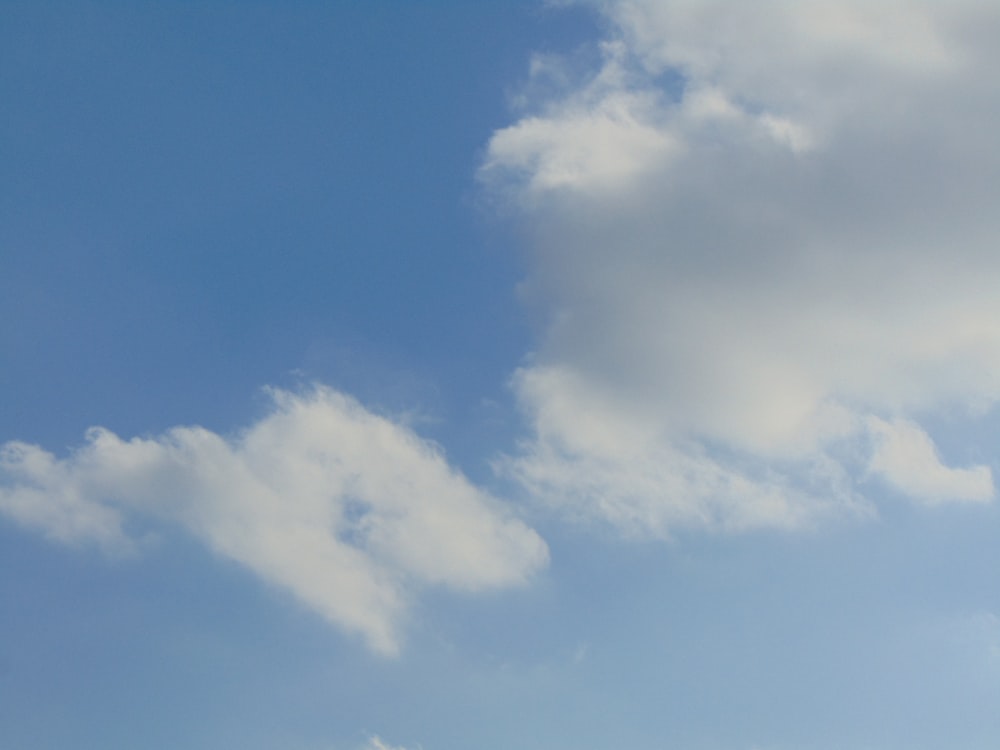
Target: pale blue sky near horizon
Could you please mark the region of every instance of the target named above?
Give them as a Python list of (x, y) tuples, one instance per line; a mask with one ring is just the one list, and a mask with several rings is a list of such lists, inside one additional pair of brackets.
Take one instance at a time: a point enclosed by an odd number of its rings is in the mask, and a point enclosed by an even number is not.
[(759, 25), (725, 2), (491, 3), (427, 2), (0, 2), (0, 447), (7, 445), (0, 468), (0, 748), (254, 750), (539, 750), (661, 748), (680, 750), (990, 750), (1000, 741), (1000, 515), (994, 498), (1000, 369), (995, 218), (966, 212), (997, 197), (1000, 162), (989, 134), (1000, 115), (995, 56), (977, 28), (1000, 28), (997, 7), (960, 2), (947, 12), (924, 2), (900, 5), (824, 1), (814, 17), (780, 2)]

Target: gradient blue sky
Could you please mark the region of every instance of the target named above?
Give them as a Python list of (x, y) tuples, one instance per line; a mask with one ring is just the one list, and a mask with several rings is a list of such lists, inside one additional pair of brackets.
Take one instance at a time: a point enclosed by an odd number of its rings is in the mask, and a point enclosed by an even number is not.
[(0, 1), (0, 747), (18, 748), (248, 750), (621, 750), (993, 750), (1000, 742), (1000, 520), (994, 497), (1000, 385), (999, 55), (1000, 5), (978, 2), (601, 2), (68, 3)]

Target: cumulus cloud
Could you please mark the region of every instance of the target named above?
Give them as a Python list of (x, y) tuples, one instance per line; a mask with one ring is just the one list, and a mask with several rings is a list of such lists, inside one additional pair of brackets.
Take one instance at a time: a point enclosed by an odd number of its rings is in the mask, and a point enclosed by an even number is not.
[[(605, 48), (607, 63), (596, 79), (574, 98), (542, 116), (529, 116), (512, 126), (496, 133), (491, 142), (483, 174), (490, 175), (495, 169), (504, 172), (516, 169), (534, 192), (564, 187), (607, 188), (622, 184), (647, 167), (652, 159), (666, 157), (673, 150), (673, 137), (655, 124), (658, 96), (651, 91), (631, 91), (621, 85), (621, 72), (617, 59), (622, 47), (608, 44)], [(556, 75), (543, 59), (538, 59), (533, 67), (535, 76)]]
[(438, 585), (469, 592), (520, 584), (547, 561), (546, 545), (532, 530), (509, 514), (499, 502), (450, 467), (438, 449), (405, 426), (368, 411), (352, 399), (325, 387), (301, 395), (274, 390), (274, 411), (238, 435), (228, 438), (198, 427), (177, 427), (158, 437), (124, 440), (103, 428), (89, 430), (86, 443), (62, 459), (38, 447), (12, 441), (0, 450), (0, 511), (62, 542), (95, 542), (114, 552), (135, 547), (127, 531), (129, 517), (160, 519), (181, 524), (218, 554), (240, 563), (265, 580), (286, 589), (337, 626), (362, 635), (373, 649), (388, 655), (398, 650), (400, 621), (414, 586)]
[(968, 468), (949, 468), (943, 464), (931, 439), (918, 425), (906, 420), (896, 420), (891, 423), (872, 417), (871, 429), (878, 440), (871, 461), (871, 468), (904, 493), (930, 503), (935, 503), (952, 500), (983, 501), (992, 499), (994, 489), (990, 470), (983, 466)]
[(599, 4), (609, 29), (595, 70), (554, 77), (555, 63), (535, 64), (532, 73), (560, 84), (527, 88), (548, 93), (525, 103), (522, 118), (492, 135), (479, 176), (493, 193), (513, 201), (533, 242), (523, 297), (545, 313), (539, 347), (512, 382), (533, 433), (502, 466), (531, 490), (577, 515), (608, 520), (623, 528), (663, 534), (676, 525), (730, 529), (802, 526), (834, 511), (872, 512), (862, 486), (873, 473), (920, 501), (989, 500), (995, 491), (989, 466), (946, 467), (921, 421), (942, 411), (981, 418), (1000, 397), (1000, 219), (993, 207), (1000, 196), (1000, 153), (993, 142), (1000, 119), (1000, 88), (995, 85), (1000, 9), (974, 2), (854, 2), (626, 0)]

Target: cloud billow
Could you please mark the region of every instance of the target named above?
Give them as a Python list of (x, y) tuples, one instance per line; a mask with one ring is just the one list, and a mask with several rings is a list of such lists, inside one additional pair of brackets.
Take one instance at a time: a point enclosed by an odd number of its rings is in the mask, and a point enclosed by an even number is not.
[(137, 545), (127, 532), (131, 517), (178, 523), (220, 555), (240, 563), (265, 580), (284, 589), (337, 626), (362, 636), (377, 653), (394, 654), (401, 644), (400, 628), (409, 598), (422, 586), (436, 585), (469, 592), (521, 584), (548, 561), (545, 543), (493, 498), (450, 467), (439, 451), (405, 426), (371, 412), (352, 399), (329, 388), (319, 387), (302, 395), (274, 389), (274, 411), (231, 439), (198, 427), (177, 427), (158, 437), (124, 440), (104, 428), (89, 430), (86, 444), (60, 459), (39, 447), (17, 442), (0, 445), (0, 512), (63, 543), (97, 543), (112, 554), (134, 551)]
[(994, 144), (1000, 113), (1000, 93), (991, 74), (1000, 58), (988, 29), (1000, 29), (1000, 12), (977, 3), (681, 2), (638, 0), (600, 4), (612, 30), (601, 46), (601, 65), (588, 75), (567, 75), (551, 57), (536, 60), (532, 76), (575, 82), (528, 105), (521, 119), (492, 135), (479, 176), (492, 192), (512, 202), (529, 227), (533, 248), (523, 296), (547, 314), (538, 350), (512, 381), (533, 433), (501, 466), (530, 489), (574, 514), (603, 519), (627, 530), (662, 535), (683, 526), (730, 529), (803, 526), (831, 513), (873, 511), (861, 487), (874, 477), (920, 502), (989, 501), (995, 492), (989, 466), (948, 467), (923, 424), (934, 414), (982, 416), (1000, 394), (1000, 257), (995, 251), (1000, 155)]

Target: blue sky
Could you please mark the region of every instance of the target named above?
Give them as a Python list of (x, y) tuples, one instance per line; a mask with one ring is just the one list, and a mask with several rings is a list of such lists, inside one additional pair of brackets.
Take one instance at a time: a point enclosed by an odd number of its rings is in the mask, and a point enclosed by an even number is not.
[(667, 748), (678, 750), (987, 750), (1000, 742), (1000, 518), (994, 501), (1000, 365), (996, 192), (1000, 12), (984, 3), (610, 1), (599, 3), (0, 3), (0, 433), (0, 745), (14, 747), (371, 750)]

